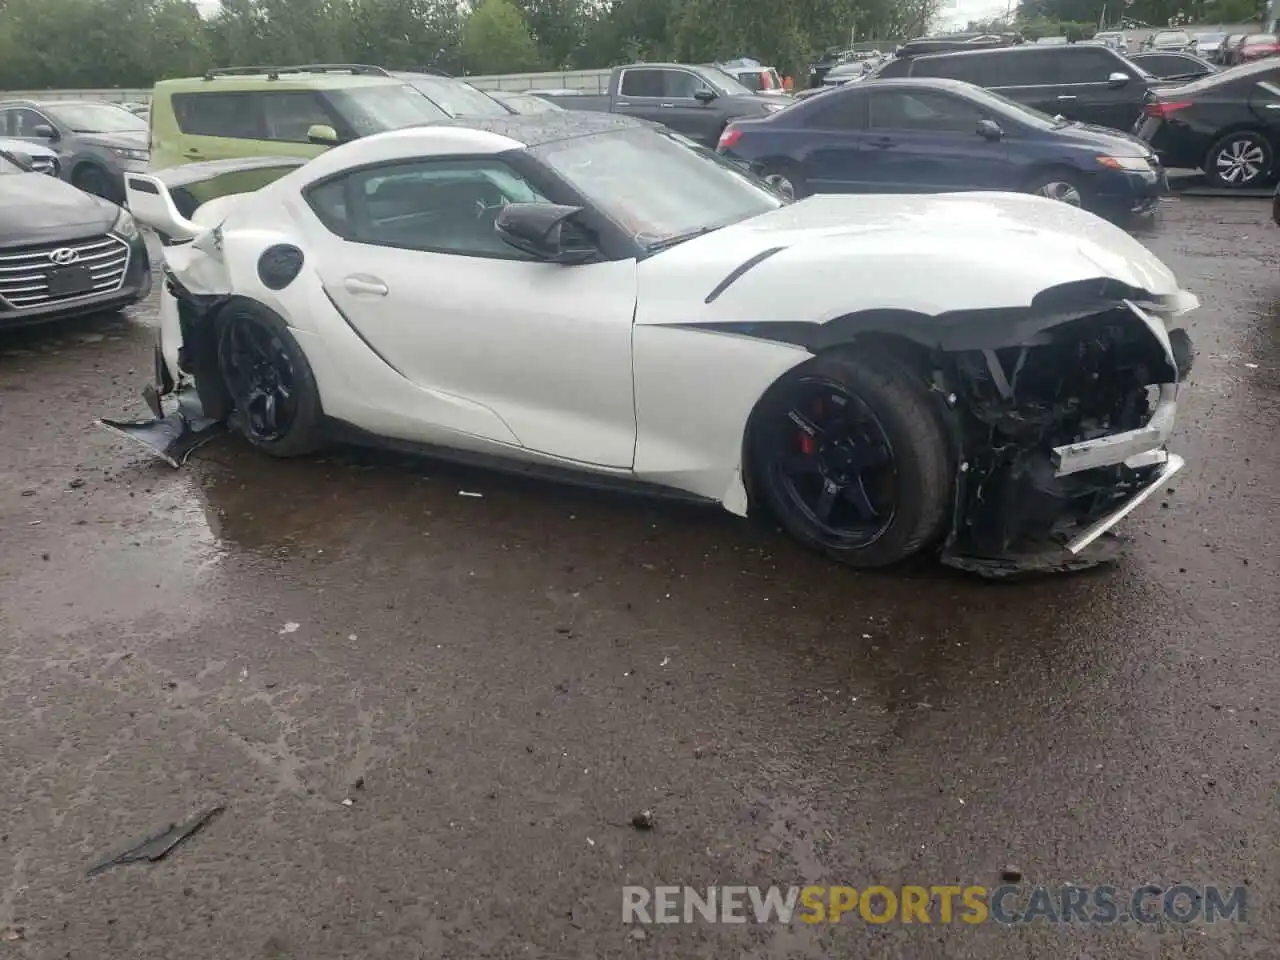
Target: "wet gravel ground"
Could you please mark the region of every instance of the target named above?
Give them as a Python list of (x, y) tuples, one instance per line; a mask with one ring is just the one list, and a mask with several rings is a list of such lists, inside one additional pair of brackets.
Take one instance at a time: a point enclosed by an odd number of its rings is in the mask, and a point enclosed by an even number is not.
[[(1190, 466), (1128, 523), (1133, 549), (1113, 570), (1015, 585), (990, 585), (926, 564), (887, 574), (855, 574), (804, 553), (775, 531), (722, 515), (349, 451), (300, 462), (271, 462), (224, 437), (175, 472), (91, 425), (98, 415), (144, 414), (137, 392), (150, 372), (151, 309), (0, 336), (0, 957), (47, 958), (669, 958), (970, 957), (990, 960), (1280, 956), (1277, 781), (1280, 585), (1280, 253), (1265, 201), (1185, 200), (1169, 203), (1146, 241), (1204, 302), (1189, 324), (1200, 354), (1175, 444)], [(653, 925), (640, 934), (621, 922), (622, 884), (997, 885), (1007, 863), (1032, 885), (1247, 884), (1247, 924), (866, 924), (854, 913), (838, 925)], [(227, 811), (163, 861), (84, 876), (97, 860), (219, 802)], [(638, 832), (629, 819), (649, 808), (656, 828)]]

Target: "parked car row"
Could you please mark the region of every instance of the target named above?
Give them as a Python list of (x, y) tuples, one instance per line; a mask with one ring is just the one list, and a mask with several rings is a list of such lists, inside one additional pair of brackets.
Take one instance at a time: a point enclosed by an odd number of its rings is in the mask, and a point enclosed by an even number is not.
[(814, 193), (918, 193), (987, 190), (1034, 193), (1116, 219), (1151, 212), (1168, 189), (1167, 174), (1153, 151), (1137, 137), (1049, 115), (968, 82), (942, 79), (904, 79), (852, 84), (806, 100), (768, 118), (732, 122), (718, 142), (719, 152), (751, 168), (785, 194), (801, 197)]

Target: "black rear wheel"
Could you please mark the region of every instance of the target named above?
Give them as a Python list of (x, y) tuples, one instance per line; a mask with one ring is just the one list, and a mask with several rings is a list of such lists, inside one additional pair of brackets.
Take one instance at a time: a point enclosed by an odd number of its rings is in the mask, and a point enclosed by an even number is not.
[(1221, 137), (1208, 151), (1203, 167), (1207, 181), (1214, 186), (1232, 189), (1246, 189), (1259, 187), (1271, 179), (1273, 160), (1273, 150), (1268, 139), (1255, 131), (1237, 131)]
[(776, 389), (754, 422), (751, 446), (752, 467), (762, 496), (787, 531), (808, 546), (852, 566), (877, 567), (895, 563), (915, 554), (943, 534), (949, 513), (954, 474), (944, 427), (937, 409), (920, 377), (905, 365), (885, 356), (829, 355), (807, 364)]

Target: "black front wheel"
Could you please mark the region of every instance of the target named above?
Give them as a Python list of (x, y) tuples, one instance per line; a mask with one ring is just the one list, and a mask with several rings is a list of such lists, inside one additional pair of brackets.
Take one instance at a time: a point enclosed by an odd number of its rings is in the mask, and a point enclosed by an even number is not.
[(84, 192), (110, 201), (119, 205), (123, 200), (122, 190), (116, 186), (109, 174), (101, 168), (91, 163), (84, 163), (72, 173), (72, 185)]
[(321, 404), (314, 376), (304, 353), (280, 318), (266, 309), (247, 304), (236, 304), (222, 321), (218, 353), (219, 370), (231, 398), (234, 420), (240, 431), (254, 446), (274, 456), (289, 457), (312, 453), (321, 446)]
[(924, 381), (906, 365), (884, 355), (841, 354), (817, 358), (793, 374), (774, 391), (754, 423), (750, 451), (753, 472), (761, 496), (787, 531), (801, 542), (853, 567), (879, 567), (902, 561), (932, 543), (944, 532), (953, 493), (954, 469), (941, 417)]
[(800, 171), (790, 164), (771, 164), (765, 166), (760, 173), (760, 177), (775, 190), (786, 198), (796, 200), (801, 199), (809, 195), (810, 189)]

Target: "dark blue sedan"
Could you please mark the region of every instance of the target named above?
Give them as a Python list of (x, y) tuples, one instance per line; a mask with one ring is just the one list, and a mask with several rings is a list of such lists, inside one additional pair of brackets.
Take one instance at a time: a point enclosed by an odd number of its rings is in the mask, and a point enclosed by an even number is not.
[(722, 132), (718, 152), (749, 166), (784, 192), (800, 197), (812, 193), (890, 193), (986, 190), (1036, 193), (1113, 217), (1151, 212), (1168, 189), (1167, 177), (1153, 151), (1138, 138), (1113, 130), (1055, 118), (960, 80), (916, 79), (871, 81), (834, 88), (762, 119), (734, 121)]

